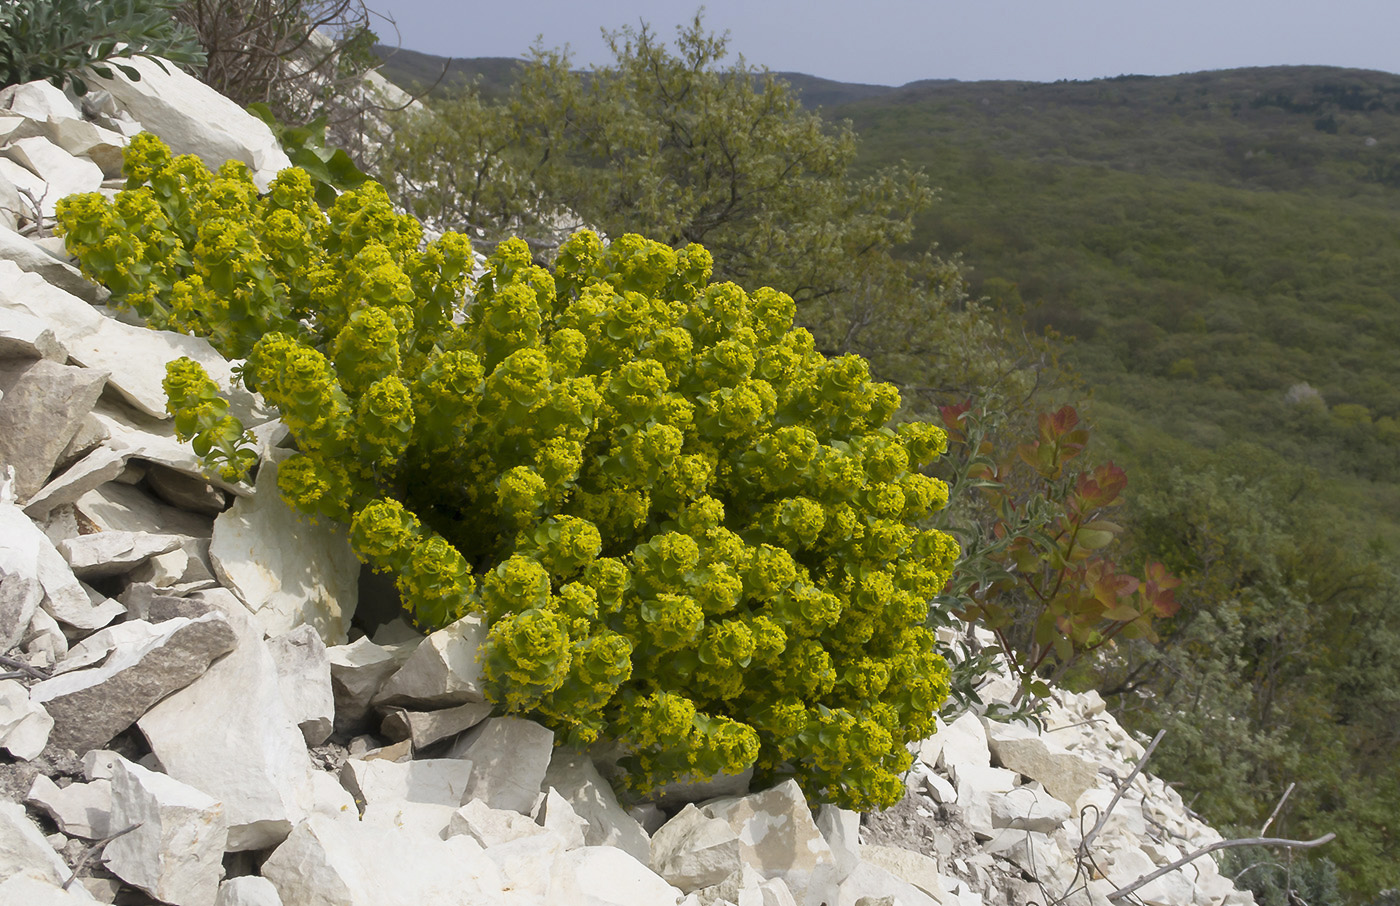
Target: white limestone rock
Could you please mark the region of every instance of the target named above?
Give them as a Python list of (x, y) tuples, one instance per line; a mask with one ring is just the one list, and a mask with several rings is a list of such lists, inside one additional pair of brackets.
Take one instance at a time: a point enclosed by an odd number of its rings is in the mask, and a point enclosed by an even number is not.
[(36, 136), (11, 141), (0, 153), (24, 167), (44, 181), (48, 190), (40, 202), (45, 218), (53, 218), (58, 200), (68, 195), (98, 191), (104, 178), (100, 168), (90, 160), (74, 156), (46, 138)]
[[(1116, 833), (1134, 837), (1144, 836), (1148, 830), (1142, 803), (1126, 795), (1114, 805), (1101, 833)], [(1075, 801), (1074, 814), (1086, 814), (1089, 826), (1098, 821), (1100, 816), (1106, 812), (1115, 794), (1114, 790), (1104, 789), (1091, 789), (1086, 791)]]
[[(116, 452), (105, 446), (99, 448), (45, 488), (41, 496), (79, 470), (94, 469), (91, 479), (79, 477), (81, 485), (63, 493), (65, 497), (73, 497), (76, 513), (103, 531), (152, 532), (164, 531), (207, 540), (212, 535), (213, 521), (207, 517), (178, 510), (160, 503), (140, 489), (112, 480), (121, 470), (130, 456), (130, 452)], [(37, 497), (25, 511), (31, 514)]]
[[(106, 303), (110, 298), (110, 292), (100, 284), (88, 280), (80, 270), (65, 260), (55, 257), (40, 244), (18, 233), (0, 215), (0, 259), (12, 261), (23, 271), (38, 275), (48, 283), (91, 304)], [(66, 351), (61, 358), (47, 353), (43, 356), (61, 362), (67, 361)], [(0, 206), (5, 205), (4, 189), (0, 186)], [(48, 342), (59, 345), (54, 337)]]
[(113, 873), (156, 898), (174, 906), (212, 906), (218, 894), (227, 829), (223, 805), (200, 790), (122, 759), (115, 766), (112, 782), (111, 825), (120, 830), (134, 825), (136, 829), (113, 840), (103, 851), (104, 862)]
[(990, 748), (999, 765), (1041, 782), (1047, 791), (1062, 802), (1075, 802), (1087, 790), (1095, 788), (1098, 784), (1098, 771), (1095, 763), (1065, 749), (1047, 738), (1024, 726), (986, 721)]
[(104, 373), (41, 359), (0, 362), (0, 462), (15, 466), (17, 493), (25, 501), (45, 484), (60, 455), (98, 399), (106, 382)]
[[(1178, 870), (1157, 878), (1134, 891), (1134, 896), (1149, 906), (1176, 906), (1194, 902), (1195, 886)], [(1126, 847), (1112, 852), (1107, 856), (1106, 878), (1120, 888), (1156, 870), (1158, 867), (1142, 849)]]
[(440, 708), (485, 700), (479, 650), (486, 637), (486, 625), (479, 614), (470, 614), (427, 636), (404, 664), (383, 686), (373, 701), (374, 705), (399, 705), (423, 708)]
[(726, 821), (706, 814), (693, 804), (688, 804), (652, 836), (650, 866), (666, 881), (686, 893), (719, 884), (744, 865), (743, 846), (738, 832)]
[(816, 824), (831, 850), (836, 868), (835, 880), (839, 883), (849, 875), (861, 858), (859, 840), (860, 816), (858, 812), (840, 808), (830, 804), (823, 804), (816, 815)]
[(483, 854), (497, 865), (505, 888), (511, 892), (513, 897), (543, 900), (548, 894), (555, 862), (565, 851), (564, 843), (558, 835), (548, 831), (542, 834), (519, 838), (484, 850)]
[(89, 159), (98, 166), (104, 177), (109, 179), (122, 177), (123, 149), (128, 140), (121, 133), (106, 129), (94, 123), (78, 119), (55, 119), (43, 125), (44, 134), (65, 151), (76, 157)]
[(1036, 786), (1027, 785), (1002, 793), (995, 794), (990, 797), (991, 816), (993, 827), (1052, 833), (1071, 818), (1070, 807)]
[(220, 884), (215, 906), (283, 906), (280, 896), (271, 881), (259, 876), (247, 875), (226, 880)]
[(276, 138), (265, 124), (213, 89), (168, 62), (164, 66), (145, 58), (133, 58), (122, 61), (140, 72), (141, 81), (134, 81), (117, 72), (112, 79), (93, 78), (94, 85), (107, 90), (121, 107), (151, 132), (161, 137), (174, 154), (194, 153), (213, 170), (228, 160), (240, 160), (252, 169), (255, 183), (264, 192), (278, 172), (291, 164)]
[(79, 579), (89, 581), (126, 574), (152, 557), (177, 549), (187, 540), (184, 536), (169, 534), (154, 534), (143, 532), (98, 532), (63, 541), (56, 546)]
[(863, 860), (914, 886), (932, 898), (941, 902), (946, 898), (947, 892), (945, 883), (936, 860), (923, 854), (891, 846), (869, 845), (860, 847), (860, 855)]
[(45, 749), (55, 722), (40, 703), (32, 701), (29, 690), (16, 680), (0, 680), (0, 746), (16, 758), (28, 761), (38, 756)]
[(43, 878), (39, 872), (31, 869), (4, 878), (0, 883), (0, 903), (27, 906), (91, 906), (100, 902), (91, 895), (83, 885), (75, 884), (67, 890)]
[(334, 697), (332, 692), (330, 664), (324, 642), (313, 627), (304, 625), (269, 640), (267, 644), (276, 666), (284, 699), (290, 712), (301, 730), (308, 746), (320, 745), (332, 734), (334, 719)]
[(991, 758), (986, 731), (980, 718), (972, 712), (966, 712), (955, 720), (942, 732), (933, 738), (944, 737), (938, 753), (938, 762), (952, 771), (954, 766), (989, 767)]
[(335, 724), (337, 733), (350, 733), (362, 726), (371, 709), (370, 702), (384, 682), (401, 667), (421, 641), (421, 637), (390, 645), (378, 645), (368, 637), (362, 637), (352, 643), (328, 647), (327, 654), (330, 662), (333, 694), (335, 699)]
[[(23, 311), (9, 308), (0, 308), (0, 359), (43, 359), (61, 364), (67, 361), (68, 353), (47, 323)], [(42, 252), (28, 240), (0, 225), (0, 258), (15, 261), (26, 245), (31, 249), (34, 256), (43, 256)], [(18, 263), (23, 266), (23, 258), (19, 256)]]
[(283, 906), (419, 906), (430, 903), (470, 903), (474, 906), (508, 906), (500, 871), (473, 840), (459, 834), (444, 841), (402, 832), (378, 824), (335, 820), (315, 814), (299, 824), (262, 865), (262, 875), (275, 885)]
[(469, 835), (484, 848), (490, 848), (522, 838), (546, 833), (546, 829), (527, 816), (514, 811), (490, 808), (483, 801), (474, 799), (457, 808), (444, 831), (444, 836)]
[(584, 832), (584, 844), (591, 846), (615, 846), (644, 864), (650, 864), (650, 840), (645, 830), (619, 803), (611, 786), (601, 775), (588, 755), (570, 747), (559, 747), (554, 750), (543, 780), (544, 786), (555, 790), (567, 800), (575, 813), (588, 824)]
[(563, 853), (552, 863), (545, 902), (586, 906), (674, 906), (681, 898), (681, 892), (643, 864), (621, 850), (606, 846), (588, 846)]
[(53, 819), (64, 834), (91, 840), (106, 837), (110, 831), (110, 815), (112, 807), (111, 780), (99, 780), (88, 783), (74, 783), (60, 788), (50, 778), (41, 774), (36, 777), (26, 797), (26, 803), (41, 809)]
[(61, 119), (72, 119), (81, 116), (75, 100), (63, 90), (45, 79), (41, 79), (0, 89), (0, 108), (29, 119), (44, 122)]
[(277, 487), (277, 462), (292, 454), (282, 450), (276, 458), (261, 463), (254, 497), (241, 499), (215, 520), (210, 554), (218, 579), (247, 604), (265, 635), (281, 635), (305, 623), (314, 627), (328, 645), (344, 644), (357, 601), (359, 563), (350, 547), (344, 528), (324, 521), (316, 526), (286, 505)]
[(803, 793), (795, 780), (788, 780), (768, 790), (737, 798), (716, 800), (704, 804), (701, 809), (705, 814), (726, 821), (739, 837), (743, 861), (757, 870), (766, 878), (782, 878), (800, 903), (812, 906), (833, 899), (836, 892), (836, 863), (831, 850), (817, 827)]
[(450, 758), (469, 759), (475, 767), (466, 797), (481, 799), (493, 808), (510, 809), (526, 815), (532, 810), (540, 791), (552, 754), (554, 733), (534, 721), (513, 717), (489, 718), (462, 735), (449, 751)]
[(24, 806), (16, 802), (0, 800), (0, 879), (29, 871), (42, 880), (61, 886), (67, 879), (70, 872), (63, 860), (56, 854), (36, 825), (27, 816)]
[(358, 800), (367, 804), (407, 802), (428, 803), (447, 807), (453, 812), (466, 801), (471, 785), (474, 766), (472, 762), (459, 759), (425, 759), (400, 763), (383, 760), (363, 760), (352, 758), (341, 768), (341, 782)]
[(21, 572), (11, 571), (4, 562), (6, 549), (0, 547), (0, 652), (8, 651), (19, 643), (27, 630), (34, 615), (44, 597), (43, 588), (31, 562), (29, 571)]
[(389, 707), (384, 710), (379, 734), (393, 742), (408, 740), (415, 751), (456, 735), (480, 723), (490, 715), (494, 707), (490, 702), (474, 702), (440, 710), (424, 711), (414, 711), (398, 707)]
[[(257, 423), (269, 417), (258, 399), (233, 384), (232, 367), (205, 339), (130, 325), (105, 315), (102, 310), (24, 270), (11, 261), (0, 260), (0, 306), (22, 311), (49, 323), (58, 339), (68, 350), (72, 360), (88, 368), (109, 373), (108, 383), (131, 405), (148, 417), (158, 420), (169, 420), (162, 383), (167, 362), (185, 355), (199, 362), (230, 400), (231, 410), (248, 424)], [(184, 452), (184, 459), (194, 458), (191, 451)]]
[(210, 662), (234, 648), (239, 641), (228, 621), (219, 613), (193, 620), (178, 619), (151, 626), (143, 641), (115, 648), (102, 665), (61, 674), (34, 685), (29, 693), (35, 702), (43, 705), (56, 722), (48, 744), (81, 752), (103, 746), (166, 697), (189, 686), (209, 669)]
[(538, 822), (544, 829), (559, 836), (566, 851), (585, 846), (585, 832), (589, 827), (589, 823), (575, 812), (568, 800), (551, 787), (547, 789), (539, 811)]
[(233, 652), (215, 663), (196, 681), (153, 707), (137, 723), (168, 774), (224, 802), (229, 830), (227, 850), (264, 849), (279, 842), (308, 812), (314, 797), (305, 740), (286, 707), (273, 660), (260, 631), (240, 602), (224, 589), (214, 589), (194, 596), (214, 604), (233, 626), (239, 642)]
[(923, 891), (887, 871), (863, 860), (840, 885), (837, 896), (832, 902), (834, 906), (855, 906), (867, 897), (879, 903), (881, 898), (888, 897), (901, 906), (939, 906), (939, 901), (930, 896)]

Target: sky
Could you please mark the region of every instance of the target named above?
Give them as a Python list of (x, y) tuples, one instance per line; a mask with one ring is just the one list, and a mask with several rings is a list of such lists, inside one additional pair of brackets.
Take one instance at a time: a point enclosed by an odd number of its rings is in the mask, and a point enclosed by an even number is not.
[[(707, 0), (704, 23), (713, 32), (729, 32), (731, 53), (741, 53), (748, 63), (778, 71), (795, 71), (842, 81), (894, 85), (925, 79), (1056, 81), (1134, 74), (1158, 75), (1252, 66), (1314, 64), (1400, 72), (1400, 0), (938, 0)], [(364, 0), (369, 9), (395, 18), (403, 48), (445, 56), (523, 57), (538, 36), (548, 48), (570, 46), (575, 65), (581, 68), (611, 60), (600, 31), (647, 22), (666, 39), (695, 15), (699, 2), (616, 0)], [(395, 44), (393, 26), (378, 18), (372, 24), (384, 43)]]

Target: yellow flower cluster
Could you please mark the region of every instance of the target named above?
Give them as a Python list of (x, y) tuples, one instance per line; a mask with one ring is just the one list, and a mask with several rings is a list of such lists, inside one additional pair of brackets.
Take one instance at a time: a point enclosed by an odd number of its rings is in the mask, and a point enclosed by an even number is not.
[[(864, 809), (897, 799), (909, 741), (927, 736), (950, 677), (923, 622), (929, 601), (945, 584), (958, 549), (950, 537), (920, 526), (948, 497), (944, 484), (919, 472), (947, 446), (942, 430), (922, 423), (887, 427), (900, 398), (857, 357), (824, 358), (794, 321), (794, 301), (780, 292), (709, 283), (713, 261), (698, 245), (677, 251), (633, 235), (604, 244), (586, 231), (564, 243), (551, 270), (539, 266), (519, 239), (501, 243), (468, 298), (471, 252), (466, 238), (450, 234), (425, 246), (418, 222), (395, 212), (372, 181), (345, 193), (323, 214), (305, 173), (286, 170), (261, 198), (240, 165), (213, 173), (142, 136), (127, 153), (128, 186), (113, 203), (83, 195), (62, 203), (62, 228), (84, 267), (153, 324), (208, 336), (226, 355), (247, 357), (242, 379), (280, 410), (299, 451), (279, 469), (279, 486), (287, 502), (308, 515), (349, 523), (352, 544), (363, 561), (394, 574), (407, 608), (429, 629), (476, 611), (490, 624), (483, 665), (491, 698), (504, 710), (530, 713), (580, 744), (608, 735), (627, 750), (639, 786), (752, 768), (763, 778), (796, 777), (812, 798)], [(252, 464), (244, 433), (197, 364), (176, 363), (166, 383), (178, 430), (217, 466), (235, 473)]]

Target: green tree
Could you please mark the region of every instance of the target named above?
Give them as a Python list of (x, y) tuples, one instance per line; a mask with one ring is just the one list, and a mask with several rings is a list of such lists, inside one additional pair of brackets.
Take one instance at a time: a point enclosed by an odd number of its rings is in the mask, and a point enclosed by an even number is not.
[(580, 221), (611, 235), (639, 232), (678, 248), (694, 241), (714, 250), (718, 279), (734, 281), (750, 291), (768, 284), (789, 293), (799, 305), (798, 321), (813, 331), (824, 354), (863, 354), (880, 377), (923, 395), (1000, 387), (1007, 398), (1028, 394), (1050, 356), (970, 298), (959, 263), (933, 252), (897, 257), (912, 235), (913, 217), (932, 203), (935, 195), (922, 173), (897, 164), (861, 178), (852, 169), (858, 142), (849, 124), (830, 122), (804, 107), (787, 83), (739, 58), (726, 66), (727, 39), (707, 32), (699, 15), (667, 46), (645, 25), (606, 34), (615, 61), (588, 74), (573, 71), (566, 54), (537, 47), (510, 95), (497, 106), (468, 91), (400, 124), (388, 168), (407, 205), (438, 227), (474, 229), (481, 236), (521, 230), (543, 254)]

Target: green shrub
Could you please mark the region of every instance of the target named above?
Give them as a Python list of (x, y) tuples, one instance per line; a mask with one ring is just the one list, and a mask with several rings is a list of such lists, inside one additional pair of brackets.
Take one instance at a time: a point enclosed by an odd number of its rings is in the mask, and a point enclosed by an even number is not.
[(135, 56), (160, 57), (185, 65), (202, 65), (205, 58), (191, 31), (171, 18), (179, 3), (174, 0), (12, 0), (0, 4), (0, 87), (46, 78), (61, 88), (69, 81), (80, 96), (88, 90), (80, 73), (85, 67), (103, 78), (111, 78), (114, 67), (135, 81), (141, 78), (138, 69), (113, 62), (114, 58)]
[[(958, 548), (949, 536), (917, 525), (946, 502), (946, 485), (918, 471), (946, 449), (946, 432), (925, 422), (886, 426), (901, 404), (893, 386), (871, 382), (864, 359), (822, 357), (807, 330), (792, 329), (794, 302), (780, 292), (709, 283), (711, 257), (696, 244), (677, 251), (631, 234), (604, 245), (584, 231), (562, 245), (553, 272), (532, 264), (523, 241), (502, 242), (462, 312), (471, 261), (467, 239), (450, 233), (422, 248), (419, 223), (393, 211), (381, 186), (370, 181), (342, 195), (323, 217), (305, 172), (286, 169), (260, 199), (243, 166), (228, 163), (214, 176), (147, 136), (133, 141), (127, 159), (128, 188), (111, 203), (94, 194), (61, 201), (59, 222), (85, 269), (154, 325), (206, 336), (228, 357), (247, 357), (241, 378), (279, 408), (300, 450), (278, 470), (283, 497), (304, 514), (349, 524), (352, 544), (365, 563), (394, 573), (406, 607), (426, 629), (479, 613), (491, 627), (483, 655), (490, 696), (505, 711), (531, 714), (574, 742), (618, 741), (636, 787), (754, 767), (760, 782), (795, 775), (811, 798), (862, 810), (898, 801), (910, 742), (930, 735), (949, 674), (924, 623), (929, 601), (946, 583)], [(250, 466), (245, 436), (198, 365), (183, 359), (171, 365), (166, 385), (178, 431), (229, 475)]]

